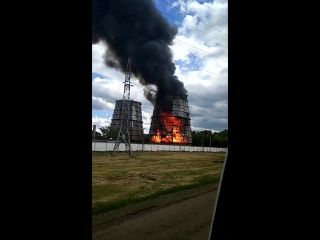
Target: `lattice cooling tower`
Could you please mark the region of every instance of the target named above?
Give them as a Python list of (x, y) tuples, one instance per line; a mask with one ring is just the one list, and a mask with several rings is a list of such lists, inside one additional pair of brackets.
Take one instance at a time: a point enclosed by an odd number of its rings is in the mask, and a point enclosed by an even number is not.
[(171, 109), (169, 110), (163, 111), (157, 102), (155, 104), (153, 115), (151, 119), (151, 124), (149, 132), (149, 138), (150, 142), (159, 143), (164, 143), (183, 144), (188, 145), (192, 144), (191, 127), (189, 109), (187, 98), (184, 100), (173, 96), (170, 100)]
[[(143, 123), (142, 121), (141, 102), (130, 100), (129, 116), (130, 132), (129, 130), (131, 142), (132, 141), (142, 141), (143, 135)], [(120, 125), (121, 115), (122, 101), (124, 100), (117, 100), (116, 102), (110, 127), (117, 130)]]

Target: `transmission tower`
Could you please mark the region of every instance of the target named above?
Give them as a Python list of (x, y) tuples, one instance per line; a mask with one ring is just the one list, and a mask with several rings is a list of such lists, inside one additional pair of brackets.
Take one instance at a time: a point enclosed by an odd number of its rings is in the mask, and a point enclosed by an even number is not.
[(130, 141), (129, 131), (130, 125), (130, 110), (129, 112), (130, 106), (130, 84), (131, 72), (130, 57), (128, 60), (125, 76), (124, 87), (124, 91), (122, 104), (121, 113), (121, 117), (118, 136), (114, 146), (112, 157), (118, 150), (119, 146), (122, 141), (125, 145), (125, 151), (128, 151), (129, 155), (132, 155), (132, 151)]

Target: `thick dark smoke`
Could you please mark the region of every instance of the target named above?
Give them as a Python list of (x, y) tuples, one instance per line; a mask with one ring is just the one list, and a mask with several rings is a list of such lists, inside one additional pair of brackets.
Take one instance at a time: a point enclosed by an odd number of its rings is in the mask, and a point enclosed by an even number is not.
[[(164, 17), (156, 10), (153, 0), (92, 0), (92, 45), (102, 41), (108, 46), (105, 55), (105, 64), (111, 67), (119, 69), (125, 73), (128, 58), (130, 57), (131, 61), (131, 68), (132, 72), (146, 88), (144, 92), (147, 99), (153, 104), (157, 101), (162, 105), (166, 105), (167, 97), (174, 96), (185, 99), (187, 92), (182, 82), (174, 75), (175, 71), (175, 66), (172, 53), (169, 47), (172, 43), (174, 38), (177, 33), (177, 28), (170, 25)], [(158, 88), (156, 90), (148, 85), (154, 85)]]

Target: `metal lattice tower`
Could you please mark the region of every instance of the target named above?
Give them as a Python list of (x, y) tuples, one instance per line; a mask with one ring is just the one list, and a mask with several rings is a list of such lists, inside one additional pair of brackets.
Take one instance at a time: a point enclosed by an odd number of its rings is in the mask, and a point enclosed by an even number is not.
[(121, 115), (121, 119), (120, 123), (118, 136), (114, 146), (112, 157), (118, 150), (119, 146), (122, 141), (125, 145), (125, 151), (128, 151), (129, 155), (132, 155), (132, 151), (130, 142), (129, 129), (130, 125), (129, 124), (130, 114), (129, 110), (130, 106), (130, 84), (131, 72), (130, 57), (128, 60), (125, 77), (124, 86), (124, 91), (122, 104)]

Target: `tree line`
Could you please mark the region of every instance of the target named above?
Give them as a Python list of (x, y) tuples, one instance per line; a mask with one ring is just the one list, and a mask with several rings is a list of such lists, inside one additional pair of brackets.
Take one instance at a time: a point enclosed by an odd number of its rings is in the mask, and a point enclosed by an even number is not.
[(200, 131), (192, 131), (192, 142), (194, 146), (215, 147), (219, 147), (226, 148), (228, 143), (228, 130), (226, 129), (220, 132), (216, 132), (212, 133), (212, 132), (208, 130)]
[[(192, 145), (194, 146), (215, 147), (221, 147), (225, 148), (227, 147), (228, 139), (228, 130), (226, 129), (220, 132), (214, 132), (214, 133), (208, 130), (198, 131), (192, 131)], [(93, 130), (92, 133), (92, 139), (99, 140), (116, 140), (116, 139), (118, 135), (118, 131), (114, 129), (110, 128), (110, 126), (104, 126), (106, 127), (101, 127), (98, 129), (102, 132), (100, 133), (96, 131), (95, 134), (95, 138), (93, 135)], [(145, 143), (149, 143), (148, 134), (144, 134), (143, 138), (143, 142)], [(137, 143), (142, 143), (142, 140)], [(134, 140), (130, 142), (134, 143)]]

